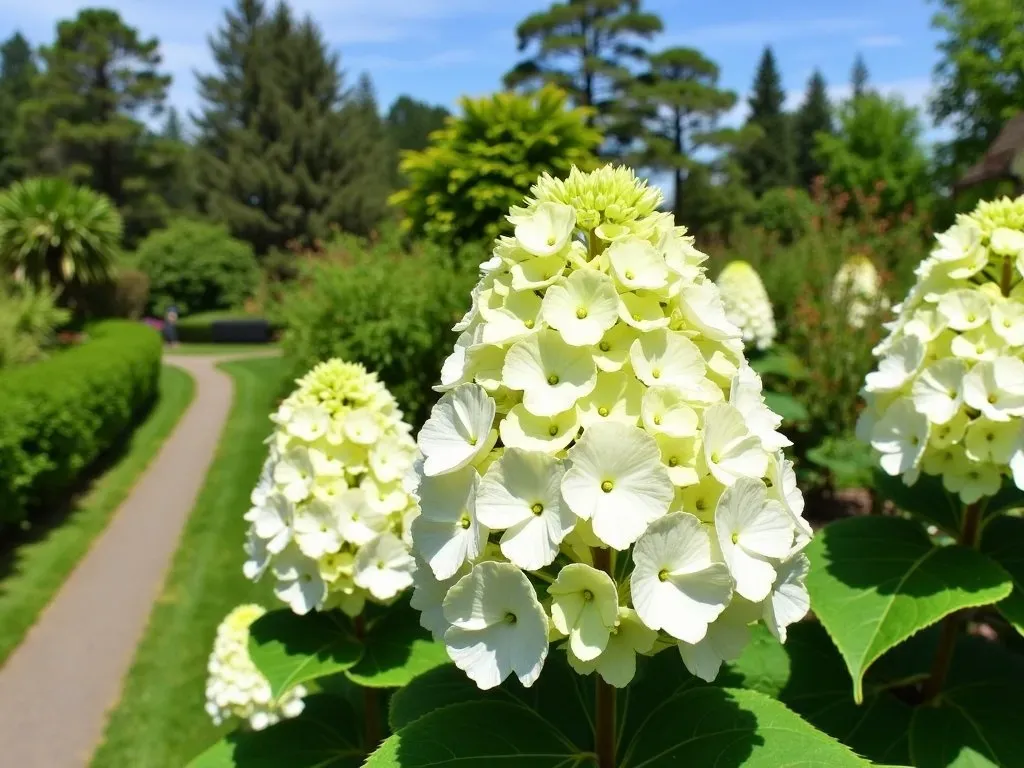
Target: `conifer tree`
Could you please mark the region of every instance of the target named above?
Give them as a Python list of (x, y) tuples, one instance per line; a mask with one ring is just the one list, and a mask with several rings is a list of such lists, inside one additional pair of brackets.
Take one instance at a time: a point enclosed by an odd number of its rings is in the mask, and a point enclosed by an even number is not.
[(0, 47), (0, 187), (4, 187), (24, 175), (27, 162), (19, 151), (17, 132), (17, 113), (20, 105), (31, 96), (33, 81), (38, 73), (34, 52), (25, 37), (19, 31), (6, 40)]
[(857, 99), (864, 95), (868, 90), (869, 72), (865, 61), (862, 55), (858, 53), (851, 70), (851, 91), (853, 99)]
[(790, 116), (783, 111), (785, 95), (773, 52), (770, 47), (766, 47), (760, 61), (749, 100), (750, 112), (746, 126), (758, 128), (761, 134), (740, 153), (740, 162), (751, 190), (759, 196), (772, 187), (791, 186), (796, 180), (795, 144)]
[(174, 164), (161, 142), (148, 131), (143, 121), (161, 113), (171, 78), (158, 72), (161, 60), (157, 38), (144, 38), (111, 10), (84, 9), (75, 19), (59, 22), (55, 42), (40, 52), (46, 68), (34, 81), (31, 98), (21, 104), (18, 114), (20, 151), (30, 159), (29, 172), (62, 175), (105, 194), (117, 205), (124, 219), (126, 240), (130, 244), (150, 229), (163, 223), (167, 209), (156, 189)]
[(828, 97), (826, 83), (823, 76), (819, 70), (815, 70), (808, 82), (804, 99), (795, 117), (795, 126), (797, 150), (797, 171), (801, 185), (809, 189), (815, 178), (821, 175), (825, 169), (815, 156), (816, 135), (820, 133), (833, 134), (832, 107)]

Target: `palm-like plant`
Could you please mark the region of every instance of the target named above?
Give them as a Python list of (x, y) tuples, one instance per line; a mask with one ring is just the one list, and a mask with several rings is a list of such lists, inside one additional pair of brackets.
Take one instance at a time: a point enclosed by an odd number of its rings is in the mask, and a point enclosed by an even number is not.
[(107, 279), (114, 256), (119, 249), (123, 228), (121, 216), (108, 198), (88, 188), (76, 186), (62, 179), (36, 178), (14, 184), (0, 195), (0, 271), (37, 287), (45, 285), (63, 289)]

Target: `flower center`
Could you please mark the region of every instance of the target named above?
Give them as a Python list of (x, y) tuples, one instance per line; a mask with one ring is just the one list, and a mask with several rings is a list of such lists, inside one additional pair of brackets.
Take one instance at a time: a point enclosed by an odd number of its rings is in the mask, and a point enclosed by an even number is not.
[(593, 593), (588, 589), (583, 591), (582, 595), (584, 602), (591, 602), (593, 599)]
[(546, 242), (548, 246), (553, 246), (556, 242), (556, 238), (552, 235), (548, 237)]
[(383, 560), (378, 560), (376, 563), (376, 568), (380, 570), (386, 569), (385, 568), (385, 564)]
[(552, 374), (547, 377), (547, 382), (550, 386), (554, 386), (558, 384), (560, 380), (558, 375)]
[(698, 498), (695, 503), (695, 506), (698, 511), (704, 511), (706, 508), (706, 501), (702, 498)]
[(517, 623), (517, 615), (511, 612), (506, 612), (504, 619), (506, 623), (513, 625)]
[(540, 515), (544, 510), (544, 505), (538, 502), (532, 505), (531, 510), (534, 515)]
[(613, 482), (609, 480), (606, 480), (601, 483), (601, 490), (606, 493), (612, 492), (614, 486)]
[(605, 341), (601, 341), (599, 345), (599, 349), (603, 352), (608, 352), (611, 346), (609, 342)]
[(988, 404), (994, 404), (997, 402), (997, 398), (995, 394), (990, 394), (987, 399)]
[(470, 528), (471, 522), (470, 516), (464, 511), (459, 520), (459, 524), (462, 529), (466, 530)]
[(558, 429), (557, 425), (551, 425), (548, 431), (549, 435), (553, 437), (557, 435), (559, 430)]
[(660, 378), (661, 374), (661, 370), (659, 368), (656, 368), (652, 369), (652, 377), (656, 379)]
[(711, 457), (711, 461), (716, 464), (720, 462), (720, 457), (719, 453), (715, 452), (712, 452)]
[(579, 319), (585, 319), (588, 315), (588, 311), (584, 308), (581, 307), (576, 310), (576, 317)]
[(636, 322), (640, 322), (641, 318), (637, 313), (633, 313), (631, 316), (634, 321)]
[(629, 270), (625, 271), (624, 275), (627, 280), (633, 280), (635, 275), (633, 271), (632, 270)]
[(607, 417), (609, 414), (609, 410), (606, 406), (602, 406), (598, 408), (598, 414), (603, 417)]
[(655, 425), (660, 425), (662, 422), (662, 416), (659, 414), (655, 414), (652, 420)]
[(534, 320), (530, 319), (528, 319), (524, 321), (524, 326), (528, 329), (532, 329), (534, 326)]
[(312, 581), (312, 576), (309, 574), (304, 574), (300, 577), (302, 581), (308, 583)]
[(764, 477), (764, 482), (767, 488), (771, 488), (775, 485), (770, 477), (766, 477), (765, 479)]
[(679, 461), (677, 457), (673, 456), (668, 459), (668, 466), (670, 467), (674, 467), (678, 465)]
[(731, 540), (733, 544), (737, 544), (738, 543), (739, 533), (735, 532), (731, 534)]
[(668, 580), (669, 576), (667, 569), (662, 569), (658, 574), (659, 580), (663, 582)]

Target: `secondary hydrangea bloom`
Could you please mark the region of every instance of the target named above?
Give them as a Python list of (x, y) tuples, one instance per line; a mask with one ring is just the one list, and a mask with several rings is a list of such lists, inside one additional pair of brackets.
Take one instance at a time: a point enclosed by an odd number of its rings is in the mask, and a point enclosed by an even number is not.
[[(297, 387), (271, 417), (277, 428), (269, 439), (269, 454), (252, 497), (244, 574), (255, 581), (269, 570), (275, 580), (275, 593), (297, 613), (339, 607), (352, 616), (360, 613), (367, 599), (386, 605), (412, 584), (415, 563), (408, 546), (409, 529), (419, 510), (415, 499), (405, 485), (418, 451), (391, 393), (362, 366), (333, 359), (316, 366), (297, 382)], [(450, 470), (458, 460), (465, 464), (472, 456), (460, 454), (455, 440), (442, 466)]]
[(773, 344), (776, 334), (776, 329), (771, 302), (759, 275), (751, 265), (744, 261), (739, 260), (731, 262), (724, 267), (716, 281), (729, 321), (740, 328), (744, 342), (752, 345), (759, 350), (767, 349)]
[(206, 688), (206, 711), (216, 727), (233, 718), (244, 719), (253, 730), (261, 730), (284, 719), (295, 717), (303, 711), (306, 691), (302, 685), (294, 686), (277, 699), (273, 699), (271, 685), (251, 660), (248, 650), (250, 626), (266, 612), (260, 605), (244, 604), (233, 609), (218, 627), (213, 649), (208, 662), (208, 678)]
[(945, 487), (969, 504), (996, 493), (1007, 475), (1024, 490), (1024, 220), (1024, 197), (980, 204), (973, 213), (959, 216), (955, 225), (937, 237), (936, 249), (916, 268), (917, 280), (889, 326), (890, 333), (875, 350), (879, 367), (866, 378), (864, 393), (867, 405), (858, 424), (858, 434), (876, 449), (883, 470), (913, 485), (921, 473), (940, 476)]
[(527, 687), (540, 676), (552, 642), (579, 674), (595, 672), (613, 686), (626, 686), (636, 673), (637, 657), (674, 648), (687, 668), (708, 680), (744, 649), (752, 622), (763, 621), (778, 638), (807, 611), (805, 545), (810, 535), (777, 415), (765, 406), (760, 379), (744, 360), (741, 330), (729, 320), (715, 284), (704, 275), (704, 256), (670, 214), (658, 212), (661, 196), (626, 169), (606, 167), (588, 174), (574, 170), (566, 181), (542, 176), (523, 205), (510, 212), (515, 235), (499, 238), (472, 294), (472, 307), (455, 328), (461, 334), (441, 373), (441, 398), (419, 435), (418, 496), (422, 511), (410, 530), (418, 567), (412, 600), (425, 627), (446, 644), (451, 659), (482, 688), (492, 688), (513, 674)]
[(881, 278), (872, 261), (864, 255), (854, 255), (844, 262), (833, 279), (832, 292), (832, 300), (838, 304), (847, 302), (847, 321), (852, 328), (863, 328), (869, 317), (877, 311), (889, 309), (889, 300), (881, 292)]

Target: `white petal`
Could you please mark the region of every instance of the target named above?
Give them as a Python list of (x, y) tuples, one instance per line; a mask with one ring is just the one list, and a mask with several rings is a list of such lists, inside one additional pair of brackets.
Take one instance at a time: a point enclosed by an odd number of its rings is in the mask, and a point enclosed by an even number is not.
[(478, 385), (467, 384), (459, 386), (445, 394), (433, 408), (419, 435), (419, 446), (424, 456), (423, 472), (429, 476), (452, 472), (465, 466), (490, 449), (493, 443), (489, 438), (496, 410), (494, 400)]

